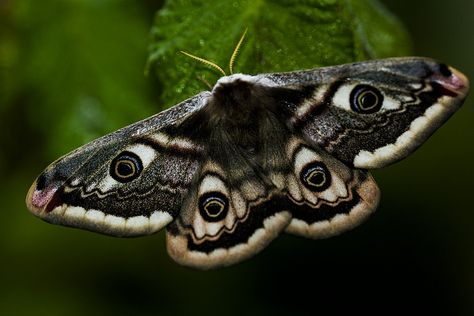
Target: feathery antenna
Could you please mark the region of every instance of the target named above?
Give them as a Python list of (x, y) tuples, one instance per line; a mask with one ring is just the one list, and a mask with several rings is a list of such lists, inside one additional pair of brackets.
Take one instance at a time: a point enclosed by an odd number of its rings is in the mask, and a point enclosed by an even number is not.
[(248, 30), (248, 28), (246, 28), (240, 39), (235, 48), (232, 54), (229, 62), (229, 66), (230, 74), (233, 74), (233, 65), (235, 60), (237, 56), (241, 45), (245, 37)]
[[(207, 65), (212, 67), (217, 70), (225, 76), (227, 76), (227, 75), (223, 69), (218, 65), (214, 62), (205, 59), (200, 57), (196, 56), (184, 51), (179, 52), (189, 57)], [(248, 28), (245, 29), (245, 30), (233, 51), (233, 52), (229, 61), (229, 68), (230, 74), (233, 74), (233, 65), (238, 54), (240, 48), (242, 44), (248, 30)]]
[(201, 58), (191, 54), (184, 51), (179, 51), (183, 54), (194, 59), (199, 61), (212, 67), (216, 69), (221, 72), (225, 77), (226, 75), (226, 74), (224, 70), (215, 63), (207, 60), (203, 58)]

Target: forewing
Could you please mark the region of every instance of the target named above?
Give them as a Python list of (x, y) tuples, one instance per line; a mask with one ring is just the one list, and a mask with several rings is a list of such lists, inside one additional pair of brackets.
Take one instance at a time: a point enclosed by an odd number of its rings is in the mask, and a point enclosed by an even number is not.
[(177, 135), (170, 136), (168, 131), (176, 129), (188, 117), (204, 106), (208, 93), (202, 93), (154, 116), (105, 136), (82, 147), (52, 163), (37, 179), (31, 187), (27, 197), (27, 205), (34, 214), (49, 222), (82, 228), (106, 234), (122, 236), (149, 234), (157, 231), (172, 221), (178, 214), (183, 199), (202, 160), (203, 145), (191, 137), (181, 138)]
[[(469, 82), (464, 75), (452, 68), (429, 59), (421, 58), (396, 58), (383, 60), (371, 61), (312, 70), (277, 74), (261, 75), (260, 81), (269, 86), (283, 87), (297, 91), (305, 98), (295, 103), (289, 100), (287, 107), (293, 114), (289, 120), (289, 125), (316, 143), (322, 148), (347, 164), (364, 169), (379, 168), (397, 161), (405, 157), (421, 145), (462, 103), (468, 91)], [(381, 101), (377, 106), (370, 106), (374, 99)], [(372, 89), (372, 94), (361, 93)]]

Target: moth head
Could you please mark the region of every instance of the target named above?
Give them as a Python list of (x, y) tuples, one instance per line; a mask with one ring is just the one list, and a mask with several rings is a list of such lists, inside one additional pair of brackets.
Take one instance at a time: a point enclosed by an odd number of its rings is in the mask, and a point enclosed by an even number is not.
[(157, 186), (153, 176), (156, 172), (166, 173), (166, 169), (160, 162), (160, 155), (156, 149), (143, 143), (136, 143), (125, 138), (116, 139), (112, 137), (109, 141), (97, 140), (83, 147), (51, 164), (36, 180), (31, 187), (26, 199), (28, 207), (33, 214), (47, 221), (55, 223), (78, 227), (107, 234), (118, 235), (135, 235), (152, 233), (160, 229), (172, 220), (172, 216), (160, 206), (164, 201), (169, 203), (169, 208), (178, 203), (170, 192), (168, 197), (166, 193), (156, 191)]

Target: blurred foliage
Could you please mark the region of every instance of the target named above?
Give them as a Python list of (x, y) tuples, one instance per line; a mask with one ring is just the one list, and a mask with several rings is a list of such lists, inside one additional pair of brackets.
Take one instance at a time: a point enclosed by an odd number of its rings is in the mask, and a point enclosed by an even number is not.
[[(2, 88), (0, 108), (3, 125), (8, 125), (12, 115), (21, 115), (29, 129), (38, 134), (38, 139), (48, 139), (43, 150), (55, 156), (62, 154), (76, 146), (141, 118), (155, 111), (150, 83), (143, 75), (148, 37), (149, 21), (142, 18), (143, 13), (138, 5), (126, 0), (108, 1), (83, 0), (77, 1), (50, 0), (46, 2), (28, 0), (19, 2), (9, 1), (2, 4), (6, 21), (2, 20), (2, 47), (0, 57)], [(20, 108), (21, 103), (31, 105), (28, 109)]]
[[(195, 271), (178, 266), (166, 254), (163, 234), (136, 239), (119, 239), (44, 223), (27, 212), (24, 201), (27, 190), (36, 175), (52, 160), (87, 141), (154, 113), (205, 88), (196, 76), (203, 76), (212, 82), (218, 77), (215, 73), (177, 52), (183, 50), (211, 59), (225, 66), (235, 44), (245, 27), (250, 27), (247, 40), (236, 64), (236, 71), (249, 73), (289, 70), (367, 58), (406, 54), (408, 47), (405, 32), (394, 17), (378, 2), (365, 0), (275, 1), (171, 1), (153, 18), (163, 1), (145, 0), (0, 0), (0, 171), (2, 175), (0, 198), (0, 315), (202, 315), (222, 314), (233, 315), (345, 314), (386, 315), (425, 314), (436, 315), (474, 314), (474, 251), (474, 206), (470, 199), (474, 175), (473, 158), (474, 112), (472, 98), (416, 153), (402, 162), (375, 173), (383, 194), (380, 208), (365, 225), (338, 237), (320, 242), (283, 235), (261, 254), (237, 266), (210, 272)], [(414, 53), (444, 60), (474, 78), (474, 43), (472, 39), (474, 2), (462, 0), (443, 1), (383, 0), (404, 22), (414, 39)], [(147, 78), (144, 74), (152, 25), (151, 52), (152, 70)], [(303, 29), (311, 34), (313, 41), (306, 42)]]
[(183, 50), (215, 62), (228, 72), (227, 65), (233, 50), (244, 30), (248, 27), (248, 35), (238, 57), (237, 64), (234, 68), (239, 72), (250, 74), (298, 70), (345, 63), (373, 58), (408, 55), (410, 45), (408, 37), (398, 20), (376, 1), (370, 0), (313, 0), (309, 1), (289, 0), (268, 1), (260, 0), (247, 0), (229, 1), (211, 0), (205, 1), (180, 0), (168, 2), (158, 13), (152, 31), (151, 53), (149, 61), (161, 83), (163, 92), (162, 101), (169, 106), (206, 88), (199, 76), (212, 83), (216, 81), (220, 75), (216, 70), (206, 70), (205, 66), (177, 52)]

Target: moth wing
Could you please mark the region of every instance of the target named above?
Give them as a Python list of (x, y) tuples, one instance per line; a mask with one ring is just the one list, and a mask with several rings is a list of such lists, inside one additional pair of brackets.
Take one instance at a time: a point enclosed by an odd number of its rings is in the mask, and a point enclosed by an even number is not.
[(417, 148), (445, 121), (460, 107), (469, 89), (469, 83), (466, 77), (457, 70), (429, 59), (409, 57), (370, 61), (304, 71), (260, 75), (260, 83), (272, 87), (286, 88), (299, 92), (297, 103), (287, 99), (287, 110), (293, 112), (288, 124), (340, 160), (349, 165), (364, 169), (379, 168), (401, 160)]
[(176, 220), (167, 227), (167, 248), (170, 255), (173, 259), (181, 264), (202, 269), (207, 269), (225, 266), (241, 261), (259, 252), (283, 231), (290, 221), (291, 217), (289, 211), (278, 206), (287, 199), (281, 193), (270, 181), (260, 174), (258, 167), (251, 164), (233, 144), (225, 144), (225, 150), (221, 151), (221, 147), (213, 147), (214, 151), (208, 158), (201, 168)]
[(289, 143), (287, 151), (290, 156), (290, 172), (286, 174), (282, 184), (288, 198), (288, 202), (292, 217), (290, 225), (286, 228), (286, 232), (310, 238), (325, 238), (339, 234), (360, 224), (376, 209), (379, 201), (380, 193), (375, 181), (367, 171), (350, 168), (324, 151), (298, 138), (293, 138)]
[[(176, 217), (193, 178), (201, 163), (201, 156), (204, 146), (191, 136), (181, 137), (177, 132), (180, 124), (204, 106), (209, 93), (202, 93), (160, 113), (91, 142), (52, 163), (36, 180), (31, 187), (26, 199), (28, 207), (33, 214), (49, 222), (80, 228), (111, 235), (122, 236), (133, 236), (153, 233), (167, 225)], [(121, 167), (126, 172), (131, 170), (140, 174), (131, 181), (114, 176)], [(119, 167), (117, 163), (120, 159), (127, 162)]]

